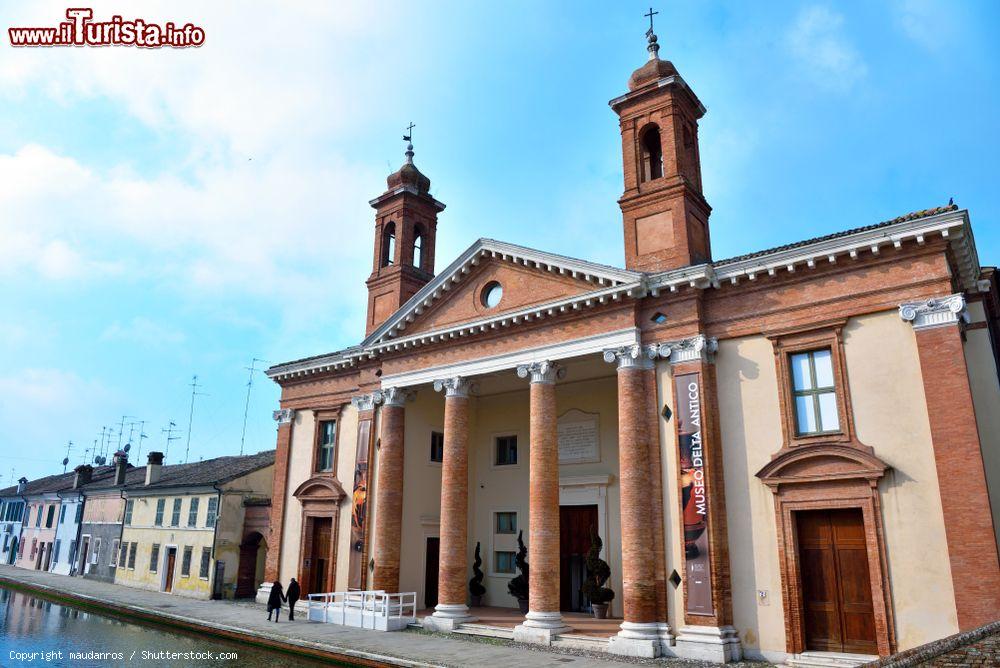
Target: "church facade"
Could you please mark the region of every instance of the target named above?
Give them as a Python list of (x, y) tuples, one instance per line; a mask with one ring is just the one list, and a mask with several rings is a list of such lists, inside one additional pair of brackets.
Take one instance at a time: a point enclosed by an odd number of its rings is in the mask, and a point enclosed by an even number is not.
[(624, 171), (623, 216), (625, 267), (618, 268), (484, 238), (435, 273), (437, 219), (446, 206), (430, 195), (430, 181), (413, 164), (413, 151), (375, 200), (374, 251), (364, 340), (351, 348), (273, 366), (267, 374), (282, 387), (265, 581), (297, 579), (310, 594), (354, 589), (417, 592), (425, 627), (448, 631), (476, 620), (468, 583), (479, 555), (485, 606), (519, 609), (507, 585), (518, 573), (520, 539), (531, 567), (525, 612), (512, 633), (516, 641), (550, 643), (573, 632), (574, 614), (591, 609), (581, 590), (593, 536), (600, 537), (614, 595), (609, 612), (621, 629), (606, 640), (609, 652), (640, 656), (677, 656), (732, 661), (744, 656), (807, 661), (811, 651), (884, 656), (1000, 618), (1000, 384), (997, 367), (1000, 305), (996, 272), (979, 264), (968, 212), (951, 204), (748, 255), (716, 261), (711, 253), (708, 206), (701, 179), (697, 124), (706, 109), (670, 62), (659, 58), (655, 35), (650, 34), (649, 58), (610, 105), (619, 118)]

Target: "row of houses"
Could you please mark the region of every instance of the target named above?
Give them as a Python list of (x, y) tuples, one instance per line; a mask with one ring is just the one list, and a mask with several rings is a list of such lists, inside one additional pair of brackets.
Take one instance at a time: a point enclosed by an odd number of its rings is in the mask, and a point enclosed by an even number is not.
[(72, 471), (31, 481), (22, 477), (15, 486), (0, 490), (0, 563), (196, 598), (252, 598), (263, 579), (275, 450), (251, 455), (219, 458), (187, 464), (163, 465), (163, 453), (150, 452), (145, 468), (131, 465), (124, 450), (115, 454), (111, 466), (80, 465)]

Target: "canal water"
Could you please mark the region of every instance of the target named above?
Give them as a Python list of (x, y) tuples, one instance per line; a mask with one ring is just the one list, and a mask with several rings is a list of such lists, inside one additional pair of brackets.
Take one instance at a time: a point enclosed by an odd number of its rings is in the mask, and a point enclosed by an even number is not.
[(231, 667), (300, 666), (310, 667), (348, 664), (325, 663), (194, 635), (188, 635), (130, 623), (114, 618), (85, 611), (0, 587), (0, 667), (24, 666), (67, 667), (81, 668), (115, 666)]

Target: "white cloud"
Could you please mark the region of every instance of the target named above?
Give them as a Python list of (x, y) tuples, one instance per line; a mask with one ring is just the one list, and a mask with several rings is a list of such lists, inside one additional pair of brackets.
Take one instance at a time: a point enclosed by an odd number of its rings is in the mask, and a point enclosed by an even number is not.
[(810, 6), (802, 9), (786, 34), (786, 43), (802, 74), (815, 85), (825, 89), (842, 91), (848, 89), (867, 75), (867, 68), (863, 58), (844, 33), (843, 27), (844, 21), (843, 16), (823, 6)]
[(943, 3), (930, 0), (897, 0), (893, 6), (896, 22), (899, 27), (907, 37), (924, 47), (931, 50), (939, 49), (949, 43), (955, 32), (955, 14), (963, 9), (959, 3)]
[(147, 318), (141, 317), (135, 317), (130, 322), (123, 324), (117, 321), (105, 329), (100, 338), (105, 341), (118, 341), (135, 343), (147, 346), (162, 346), (183, 343), (187, 338), (184, 332), (155, 322)]

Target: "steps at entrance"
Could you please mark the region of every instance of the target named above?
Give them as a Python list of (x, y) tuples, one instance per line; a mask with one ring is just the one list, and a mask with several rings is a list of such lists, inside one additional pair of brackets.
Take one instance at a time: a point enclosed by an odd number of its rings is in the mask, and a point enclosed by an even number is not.
[(798, 668), (854, 668), (869, 662), (876, 661), (880, 657), (872, 655), (854, 654), (832, 652), (810, 651), (787, 658), (785, 665)]
[(552, 642), (552, 647), (582, 650), (597, 652), (607, 652), (609, 644), (607, 638), (598, 637), (573, 634), (559, 634)]
[(478, 636), (509, 639), (513, 639), (513, 629), (505, 627), (492, 626), (484, 624), (472, 623), (462, 623), (452, 633), (474, 636)]

